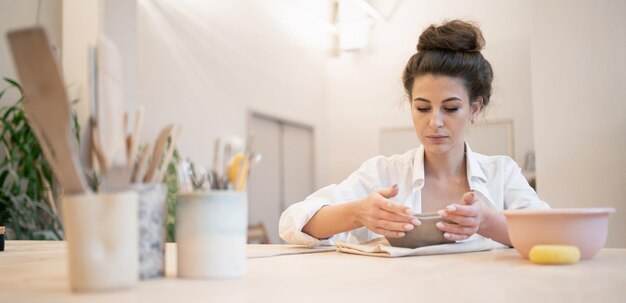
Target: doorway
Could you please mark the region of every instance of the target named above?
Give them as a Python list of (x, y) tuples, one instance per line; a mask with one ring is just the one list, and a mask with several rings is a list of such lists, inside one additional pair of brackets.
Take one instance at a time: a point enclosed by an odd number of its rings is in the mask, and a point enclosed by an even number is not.
[(254, 134), (252, 149), (262, 155), (262, 161), (251, 172), (248, 185), (249, 224), (253, 225), (261, 223), (266, 227), (270, 242), (275, 244), (283, 242), (278, 235), (278, 224), (281, 213), (292, 204), (301, 201), (313, 192), (315, 176), (314, 167), (314, 131), (312, 126), (286, 120), (254, 112), (250, 116), (248, 133)]

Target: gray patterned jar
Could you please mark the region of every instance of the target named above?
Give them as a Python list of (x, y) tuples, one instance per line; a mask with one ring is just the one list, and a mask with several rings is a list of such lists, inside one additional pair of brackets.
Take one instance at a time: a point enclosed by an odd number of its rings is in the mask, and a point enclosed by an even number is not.
[(138, 193), (139, 197), (138, 217), (139, 229), (139, 276), (141, 280), (163, 277), (165, 273), (165, 259), (164, 255), (165, 251), (167, 209), (166, 205), (167, 195), (167, 186), (164, 184), (132, 184), (131, 188)]

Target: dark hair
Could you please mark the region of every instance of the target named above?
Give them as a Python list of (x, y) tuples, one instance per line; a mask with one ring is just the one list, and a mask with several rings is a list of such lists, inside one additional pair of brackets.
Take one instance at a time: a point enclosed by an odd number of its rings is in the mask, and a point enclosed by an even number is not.
[(470, 103), (482, 95), (484, 107), (488, 104), (492, 91), (493, 72), (490, 63), (484, 58), (480, 52), (485, 45), (485, 41), (478, 26), (472, 23), (460, 20), (453, 20), (439, 26), (431, 25), (420, 35), (417, 47), (417, 52), (410, 58), (405, 67), (402, 78), (405, 90), (410, 97), (415, 78), (427, 74), (448, 76), (462, 79), (470, 97)]

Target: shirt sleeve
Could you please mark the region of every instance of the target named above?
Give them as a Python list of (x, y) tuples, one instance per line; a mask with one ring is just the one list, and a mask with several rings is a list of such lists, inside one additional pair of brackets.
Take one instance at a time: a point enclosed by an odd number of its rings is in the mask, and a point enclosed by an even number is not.
[(504, 167), (505, 184), (504, 189), (504, 197), (505, 209), (509, 209), (513, 210), (518, 209), (550, 209), (550, 206), (545, 202), (540, 199), (534, 189), (530, 186), (528, 182), (521, 172), (521, 169), (514, 160), (505, 156)]
[(338, 184), (333, 184), (322, 188), (309, 196), (303, 201), (294, 204), (288, 207), (281, 215), (279, 223), (279, 234), (282, 239), (289, 243), (293, 244), (306, 245), (311, 247), (319, 245), (331, 244), (339, 240), (344, 240), (348, 237), (348, 232), (338, 234), (328, 239), (317, 239), (303, 232), (302, 229), (317, 212), (323, 207), (329, 205), (335, 205), (360, 199), (365, 197), (374, 190), (380, 188), (380, 172), (383, 165), (384, 157), (379, 156), (364, 162), (358, 170), (353, 173), (345, 180)]

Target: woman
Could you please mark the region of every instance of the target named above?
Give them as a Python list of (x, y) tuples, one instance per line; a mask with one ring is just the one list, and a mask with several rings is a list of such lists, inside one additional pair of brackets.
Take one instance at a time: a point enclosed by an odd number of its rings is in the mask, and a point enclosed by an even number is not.
[(476, 233), (506, 245), (511, 246), (502, 209), (549, 208), (537, 195), (522, 175), (519, 167), (511, 158), (503, 156), (487, 156), (472, 152), (465, 140), (466, 128), (490, 102), (493, 73), (489, 63), (480, 52), (485, 43), (480, 28), (470, 23), (455, 19), (440, 26), (430, 26), (420, 36), (415, 54), (408, 60), (403, 75), (403, 82), (411, 107), (413, 124), (421, 146), (403, 154), (390, 157), (377, 156), (364, 162), (360, 168), (340, 184), (325, 187), (284, 211), (280, 220), (280, 235), (287, 243), (317, 245), (326, 239), (331, 243), (351, 236), (362, 242), (382, 236), (402, 237), (420, 223), (412, 213), (436, 212), (454, 223), (438, 222), (437, 226), (448, 240), (465, 240)]

